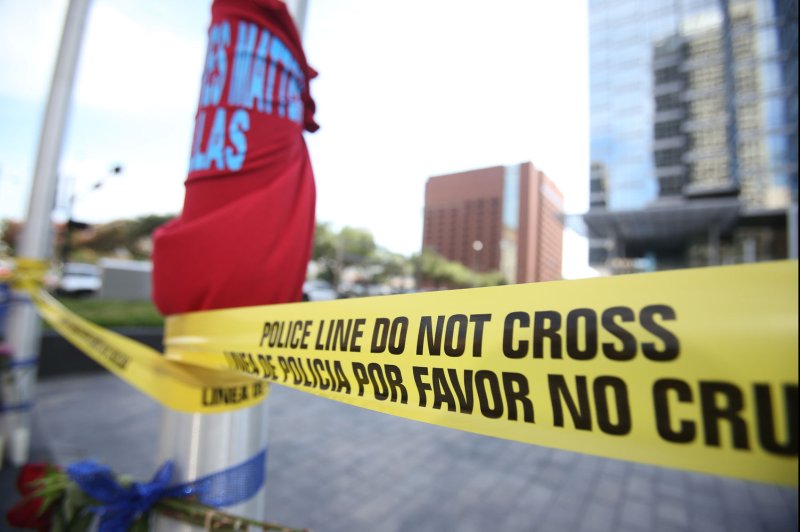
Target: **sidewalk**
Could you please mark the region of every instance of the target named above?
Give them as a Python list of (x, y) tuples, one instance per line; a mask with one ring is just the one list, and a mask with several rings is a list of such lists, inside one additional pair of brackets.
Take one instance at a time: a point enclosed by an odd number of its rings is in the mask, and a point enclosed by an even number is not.
[[(273, 385), (270, 400), (269, 464), (266, 488), (268, 521), (325, 532), (464, 531), (624, 532), (697, 531), (795, 531), (798, 527), (798, 490), (672, 470), (554, 450), (470, 434), (376, 413)], [(34, 455), (48, 455), (61, 465), (83, 458), (95, 458), (108, 464), (116, 471), (148, 479), (154, 472), (161, 407), (112, 376), (104, 373), (42, 380), (38, 386), (38, 399), (34, 414)], [(0, 474), (0, 501), (10, 500), (13, 468), (6, 464)]]

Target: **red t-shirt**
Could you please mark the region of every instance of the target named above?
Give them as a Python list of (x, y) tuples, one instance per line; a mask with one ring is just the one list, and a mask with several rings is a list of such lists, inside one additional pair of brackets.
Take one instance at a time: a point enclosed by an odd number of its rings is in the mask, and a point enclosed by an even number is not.
[(164, 315), (200, 310), (300, 301), (314, 230), (315, 184), (303, 132), (319, 129), (313, 118), (315, 107), (309, 93), (309, 82), (317, 73), (307, 65), (298, 32), (284, 4), (277, 0), (214, 0), (208, 38), (208, 47), (202, 80), (182, 215), (154, 232), (153, 269), (153, 301)]

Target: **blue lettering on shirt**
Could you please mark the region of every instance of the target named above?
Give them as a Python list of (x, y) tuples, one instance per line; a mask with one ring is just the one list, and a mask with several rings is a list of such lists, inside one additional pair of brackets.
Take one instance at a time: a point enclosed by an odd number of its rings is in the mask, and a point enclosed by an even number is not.
[(212, 127), (208, 142), (206, 153), (208, 168), (210, 168), (212, 163), (219, 170), (225, 170), (223, 155), (223, 150), (225, 146), (226, 116), (226, 111), (224, 107), (219, 107), (216, 110)]
[(275, 79), (278, 62), (277, 59), (278, 51), (284, 47), (282, 42), (277, 38), (272, 40), (269, 53), (270, 57), (270, 65), (266, 83), (265, 94), (266, 103), (265, 112), (271, 115), (274, 111), (275, 97), (274, 99)]
[(221, 97), (227, 74), (227, 49), (230, 44), (230, 26), (227, 21), (212, 26), (209, 32), (209, 41), (203, 75), (201, 84), (200, 107), (218, 105)]
[(207, 167), (204, 154), (201, 149), (201, 145), (204, 131), (205, 119), (205, 111), (200, 111), (196, 118), (194, 135), (193, 139), (189, 171), (205, 170)]
[(253, 99), (256, 103), (255, 106), (260, 112), (264, 112), (264, 82), (267, 58), (267, 52), (270, 39), (270, 33), (263, 29), (253, 63), (248, 96), (246, 102), (246, 108), (253, 108)]
[(246, 101), (250, 88), (250, 75), (256, 41), (258, 34), (258, 28), (254, 23), (240, 22), (237, 29), (237, 41), (234, 56), (232, 74), (228, 97), (228, 103), (232, 106), (246, 106)]
[(233, 113), (229, 127), (228, 133), (230, 140), (236, 151), (230, 147), (226, 147), (225, 152), (225, 159), (228, 170), (237, 171), (242, 168), (246, 156), (247, 148), (247, 138), (245, 134), (249, 130), (250, 124), (248, 112), (242, 109), (238, 109)]
[[(189, 166), (190, 172), (211, 170), (236, 172), (242, 169), (246, 161), (248, 146), (248, 134), (251, 126), (249, 110), (284, 117), (296, 123), (302, 123), (304, 114), (303, 92), (305, 88), (304, 72), (286, 44), (269, 31), (249, 22), (239, 22), (236, 26), (236, 35), (232, 39), (230, 22), (223, 21), (212, 26), (209, 31), (209, 41), (205, 62)], [(220, 104), (227, 84), (228, 91), (226, 105), (233, 108), (229, 114)], [(207, 116), (214, 109), (209, 132), (206, 136)], [(229, 69), (228, 52), (234, 39), (235, 44)]]
[(240, 22), (237, 26), (236, 46), (234, 52), (233, 66), (228, 95), (228, 105), (258, 110), (260, 112), (285, 116), (299, 124), (302, 120), (302, 93), (305, 81), (304, 75), (298, 63), (285, 43), (265, 29), (260, 30), (254, 23)]
[(288, 118), (293, 121), (299, 123), (302, 121), (303, 116), (303, 103), (301, 97), (302, 90), (299, 85), (297, 78), (292, 77), (289, 82), (287, 94), (288, 108)]

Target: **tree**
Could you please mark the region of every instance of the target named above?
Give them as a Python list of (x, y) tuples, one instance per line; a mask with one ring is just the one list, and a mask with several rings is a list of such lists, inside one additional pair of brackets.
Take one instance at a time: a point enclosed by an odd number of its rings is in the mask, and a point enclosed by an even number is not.
[(376, 250), (376, 246), (372, 235), (368, 230), (348, 227), (344, 227), (338, 235), (338, 247), (339, 261), (343, 267), (368, 264)]
[(507, 283), (500, 272), (494, 272), (482, 273), (476, 272), (457, 262), (449, 261), (433, 250), (425, 249), (422, 253), (412, 258), (416, 273), (418, 286), (426, 286), (430, 288), (468, 288), (486, 286), (494, 286)]
[[(57, 224), (53, 227), (54, 241), (53, 257), (60, 256), (58, 251), (63, 250), (65, 238), (70, 237), (69, 255), (71, 261), (86, 262), (95, 262), (103, 256), (122, 254), (135, 259), (148, 259), (150, 255), (150, 238), (155, 229), (175, 217), (172, 215), (145, 215), (132, 220), (118, 220), (103, 224), (83, 226), (73, 223), (72, 231), (67, 231), (67, 223)], [(21, 235), (25, 223), (6, 219), (0, 222), (0, 254), (13, 255)]]
[(10, 220), (3, 220), (0, 226), (0, 231), (2, 234), (1, 238), (4, 245), (0, 247), (5, 247), (8, 254), (13, 254), (21, 234), (23, 223)]
[(78, 237), (78, 242), (73, 245), (73, 249), (87, 248), (95, 252), (99, 255), (105, 255), (114, 254), (121, 250), (127, 249), (128, 240), (127, 235), (127, 221), (121, 220), (95, 226), (84, 234)]
[(151, 252), (150, 240), (154, 229), (173, 219), (174, 215), (146, 215), (130, 220), (119, 220), (108, 223), (91, 226), (85, 230), (76, 233), (71, 246), (71, 254), (73, 258), (92, 262), (102, 256), (122, 254), (130, 258), (142, 260), (149, 259)]
[(372, 279), (375, 282), (381, 283), (389, 281), (392, 277), (400, 277), (412, 274), (413, 270), (411, 262), (404, 256), (400, 254), (391, 252), (379, 247), (373, 255), (372, 261), (374, 266), (375, 272)]
[(175, 218), (175, 215), (145, 215), (137, 218), (129, 222), (128, 229), (128, 239), (132, 242), (142, 238), (149, 238), (156, 229)]
[(323, 261), (335, 255), (336, 245), (335, 241), (336, 237), (336, 233), (331, 228), (329, 223), (316, 222), (312, 253), (312, 259), (316, 261)]
[(337, 236), (328, 223), (316, 222), (312, 253), (312, 259), (322, 268), (319, 277), (332, 283), (334, 282), (336, 275), (337, 268), (336, 261), (336, 253), (337, 245), (336, 240)]
[(175, 215), (147, 215), (135, 219), (129, 222), (127, 228), (127, 237), (126, 247), (133, 258), (140, 259), (146, 259), (150, 257), (152, 250), (152, 234), (158, 227), (174, 219)]
[(312, 258), (323, 268), (320, 277), (338, 285), (342, 270), (350, 266), (366, 266), (371, 264), (377, 247), (371, 234), (368, 230), (349, 227), (345, 227), (337, 233), (331, 229), (330, 224), (317, 222), (312, 253)]

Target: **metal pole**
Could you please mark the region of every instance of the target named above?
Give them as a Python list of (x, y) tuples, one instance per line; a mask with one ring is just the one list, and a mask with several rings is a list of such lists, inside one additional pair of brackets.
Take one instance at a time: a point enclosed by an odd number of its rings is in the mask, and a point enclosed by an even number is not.
[(287, 0), (286, 3), (289, 10), (294, 20), (301, 38), (302, 39), (304, 35), (305, 26), (308, 4), (308, 0)]
[[(175, 463), (175, 482), (184, 482), (196, 479), (208, 474), (219, 472), (248, 460), (267, 447), (268, 437), (268, 399), (256, 406), (220, 414), (189, 414), (163, 409), (158, 460), (159, 464), (168, 459)], [(236, 515), (263, 520), (266, 489), (265, 485), (249, 500), (226, 510)], [(153, 520), (153, 529), (160, 532), (186, 532), (203, 530), (203, 527), (180, 523), (165, 516), (156, 515)], [(306, 10), (306, 0), (300, 0), (293, 5), (291, 1), (287, 3), (298, 27), (302, 31)]]
[[(52, 251), (52, 233), (51, 212), (53, 208), (57, 181), (57, 170), (60, 158), (76, 69), (90, 0), (71, 0), (68, 6), (61, 40), (40, 135), (38, 153), (26, 222), (17, 251), (17, 257), (45, 260), (49, 258)], [(12, 371), (12, 401), (21, 407), (5, 414), (5, 427), (10, 461), (15, 465), (21, 465), (28, 461), (30, 438), (30, 403), (34, 398), (36, 373), (36, 361), (40, 340), (40, 324), (35, 310), (31, 304), (15, 304), (11, 310), (8, 323), (8, 338), (15, 367)]]
[(62, 265), (66, 265), (68, 261), (71, 249), (72, 227), (72, 217), (75, 201), (75, 194), (73, 190), (69, 196), (67, 206), (67, 218), (64, 230), (64, 239), (61, 251), (61, 257), (60, 257)]

